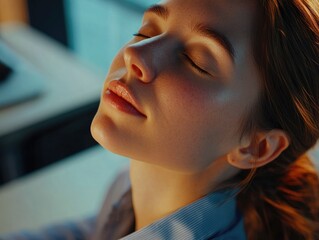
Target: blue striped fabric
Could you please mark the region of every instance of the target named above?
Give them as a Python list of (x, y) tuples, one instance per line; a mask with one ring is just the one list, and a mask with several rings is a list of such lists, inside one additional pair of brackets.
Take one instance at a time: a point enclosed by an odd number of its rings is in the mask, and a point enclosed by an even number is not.
[[(122, 236), (127, 235), (120, 240), (201, 240), (245, 240), (246, 238), (242, 217), (236, 207), (236, 200), (231, 192), (215, 192), (204, 197), (180, 209), (166, 217), (157, 221), (152, 224), (133, 233), (127, 232)], [(65, 223), (48, 227), (36, 232), (22, 231), (4, 236), (0, 236), (0, 240), (83, 240), (90, 239), (94, 231), (96, 224), (96, 217), (92, 217), (82, 221)], [(113, 219), (108, 220), (106, 228), (111, 227), (111, 232), (121, 231), (121, 222), (135, 216), (133, 211), (124, 211), (126, 214), (119, 214), (120, 218), (116, 225), (112, 225)], [(119, 209), (114, 209), (116, 212), (130, 208), (131, 200), (130, 202), (131, 193), (129, 190), (120, 200), (118, 203), (123, 203)], [(110, 237), (105, 238), (105, 235), (99, 235), (92, 239), (103, 240), (114, 240), (118, 238)], [(129, 217), (127, 214), (134, 214)]]
[(246, 239), (243, 222), (241, 214), (237, 211), (235, 198), (232, 197), (225, 192), (216, 192), (202, 198), (197, 201), (154, 223), (138, 231), (132, 233), (121, 239), (124, 240), (166, 240), (170, 239), (193, 240), (207, 240), (211, 239), (218, 240), (232, 240), (230, 239), (242, 240)]

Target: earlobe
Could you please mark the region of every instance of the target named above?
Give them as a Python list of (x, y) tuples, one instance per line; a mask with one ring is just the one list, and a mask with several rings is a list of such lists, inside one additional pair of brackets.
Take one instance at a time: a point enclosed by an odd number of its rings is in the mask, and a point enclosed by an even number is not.
[(271, 162), (277, 158), (289, 145), (289, 138), (287, 134), (283, 130), (277, 129), (270, 130), (272, 131), (257, 134), (256, 138), (252, 140), (248, 146), (241, 146), (235, 149), (229, 153), (227, 157), (229, 164), (240, 169), (248, 169), (257, 168), (265, 165)]

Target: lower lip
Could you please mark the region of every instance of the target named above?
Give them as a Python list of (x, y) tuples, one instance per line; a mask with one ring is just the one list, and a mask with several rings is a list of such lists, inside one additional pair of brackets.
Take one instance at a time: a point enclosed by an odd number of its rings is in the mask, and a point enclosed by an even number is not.
[(109, 90), (108, 89), (104, 95), (105, 100), (109, 103), (116, 109), (122, 112), (141, 117), (145, 117), (145, 115), (144, 115), (137, 110), (133, 105), (128, 102), (111, 91)]

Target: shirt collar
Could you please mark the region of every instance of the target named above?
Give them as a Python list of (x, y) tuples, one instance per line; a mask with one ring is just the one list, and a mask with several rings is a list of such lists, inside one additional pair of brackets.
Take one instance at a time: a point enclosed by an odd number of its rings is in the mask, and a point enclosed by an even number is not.
[(122, 240), (133, 240), (154, 239), (158, 240), (171, 239), (217, 239), (221, 236), (225, 237), (228, 236), (227, 239), (235, 238), (233, 239), (246, 239), (243, 224), (242, 218), (236, 207), (236, 200), (229, 191), (218, 191), (210, 194), (180, 209), (166, 217), (163, 218), (145, 227), (122, 238)]

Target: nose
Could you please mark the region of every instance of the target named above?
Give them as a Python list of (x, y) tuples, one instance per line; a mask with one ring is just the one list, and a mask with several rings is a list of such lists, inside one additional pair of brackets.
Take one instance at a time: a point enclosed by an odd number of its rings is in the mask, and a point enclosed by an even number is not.
[(136, 78), (141, 81), (145, 83), (150, 83), (155, 79), (156, 71), (155, 61), (154, 56), (156, 55), (155, 50), (151, 46), (147, 46), (147, 44), (140, 42), (134, 44), (128, 45), (124, 50), (124, 61), (129, 75), (131, 75), (130, 77)]

